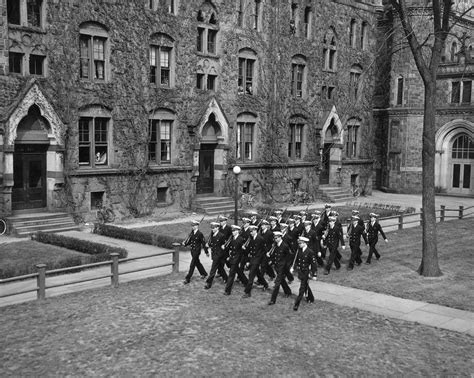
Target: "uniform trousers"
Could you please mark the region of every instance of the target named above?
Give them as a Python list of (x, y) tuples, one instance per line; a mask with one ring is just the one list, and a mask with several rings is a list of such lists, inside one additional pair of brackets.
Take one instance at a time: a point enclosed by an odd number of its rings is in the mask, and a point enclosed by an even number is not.
[(367, 260), (367, 262), (371, 262), (372, 256), (374, 253), (375, 255), (375, 256), (378, 260), (380, 257), (380, 255), (376, 249), (375, 246), (377, 243), (377, 241), (373, 242), (369, 242), (369, 252)]
[(314, 302), (314, 296), (309, 285), (309, 272), (298, 272), (298, 277), (301, 281), (298, 295), (295, 301), (295, 307), (298, 307), (302, 299), (305, 294), (307, 295), (307, 300), (310, 302)]
[(240, 261), (236, 261), (236, 262), (230, 264), (230, 269), (225, 289), (225, 292), (230, 294), (232, 289), (235, 278), (236, 274), (237, 275), (241, 283), (245, 286), (248, 284), (248, 280), (239, 265)]
[(245, 288), (245, 293), (249, 295), (252, 289), (253, 285), (253, 283), (256, 276), (258, 278), (258, 282), (264, 286), (264, 288), (268, 288), (268, 284), (263, 275), (260, 269), (261, 261), (261, 259), (260, 259), (256, 261), (255, 260), (250, 262), (250, 268), (249, 273), (248, 282)]
[(280, 286), (282, 287), (285, 294), (287, 295), (291, 295), (291, 290), (289, 286), (285, 280), (286, 268), (286, 264), (284, 263), (275, 267), (276, 273), (276, 278), (274, 284), (274, 286), (271, 298), (271, 302), (275, 302), (279, 292)]
[(201, 276), (207, 276), (207, 273), (205, 269), (200, 261), (200, 255), (201, 254), (197, 253), (196, 254), (192, 254), (192, 258), (189, 269), (188, 273), (185, 278), (189, 281), (191, 278), (194, 272), (195, 268), (197, 268)]
[(331, 268), (333, 263), (334, 263), (335, 266), (337, 270), (338, 269), (340, 268), (340, 264), (339, 260), (337, 256), (340, 255), (339, 251), (337, 246), (332, 248), (330, 247), (328, 247), (329, 251), (329, 256), (326, 267), (326, 270), (329, 272)]
[(216, 272), (218, 271), (220, 275), (223, 279), (225, 281), (227, 281), (228, 276), (224, 268), (225, 260), (225, 254), (223, 253), (218, 254), (220, 255), (214, 256), (209, 275), (206, 281), (209, 287), (212, 285)]

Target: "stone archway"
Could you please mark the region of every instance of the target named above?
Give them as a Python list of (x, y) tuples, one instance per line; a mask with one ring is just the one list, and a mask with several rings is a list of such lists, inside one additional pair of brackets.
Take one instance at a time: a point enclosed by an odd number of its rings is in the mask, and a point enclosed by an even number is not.
[[(448, 193), (463, 194), (474, 194), (474, 184), (473, 180), (474, 174), (474, 159), (469, 154), (465, 156), (452, 151), (454, 142), (461, 136), (465, 135), (470, 142), (474, 141), (474, 124), (466, 120), (459, 119), (449, 122), (441, 127), (436, 134), (435, 178), (435, 186)], [(468, 146), (463, 147), (468, 149)]]
[(338, 173), (340, 172), (342, 159), (343, 133), (342, 124), (336, 110), (334, 105), (323, 126), (321, 133), (321, 141), (320, 148), (321, 164), (320, 183), (321, 185), (330, 184), (336, 184), (338, 179)]
[[(3, 213), (10, 214), (15, 210), (33, 208), (42, 208), (53, 209), (53, 192), (57, 186), (63, 184), (63, 164), (64, 144), (62, 134), (64, 126), (59, 117), (36, 83), (33, 82), (7, 117), (5, 132), (5, 136), (2, 141), (3, 145)], [(24, 194), (32, 197), (24, 199), (18, 190), (21, 186), (24, 190)]]

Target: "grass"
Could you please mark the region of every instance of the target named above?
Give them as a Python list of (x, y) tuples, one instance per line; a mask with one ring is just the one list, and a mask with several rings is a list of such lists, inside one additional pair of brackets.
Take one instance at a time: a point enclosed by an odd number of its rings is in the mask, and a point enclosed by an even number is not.
[(74, 265), (79, 265), (86, 262), (88, 255), (67, 249), (29, 240), (15, 242), (2, 244), (0, 251), (0, 278), (4, 278), (19, 275), (31, 273), (36, 271), (35, 265), (42, 263), (46, 264), (48, 269), (55, 269), (56, 267), (63, 266), (65, 262), (70, 262)]
[[(332, 270), (330, 275), (324, 277), (320, 270), (319, 279), (328, 282), (392, 295), (404, 298), (429, 302), (460, 309), (474, 311), (474, 256), (472, 252), (472, 218), (464, 220), (454, 220), (438, 224), (438, 249), (439, 263), (444, 276), (437, 278), (426, 278), (415, 273), (421, 261), (422, 248), (421, 243), (421, 227), (415, 227), (388, 233), (389, 244), (379, 241), (377, 248), (382, 257), (379, 261), (373, 259), (370, 266), (364, 264), (349, 272), (345, 268), (351, 253), (348, 245), (345, 251), (340, 250), (343, 255), (343, 266), (340, 271)], [(169, 224), (142, 228), (141, 230), (169, 235), (178, 235), (184, 239), (189, 232), (190, 224)], [(206, 237), (209, 233), (208, 222), (204, 221), (201, 228)], [(362, 246), (363, 258), (368, 256), (368, 247)]]

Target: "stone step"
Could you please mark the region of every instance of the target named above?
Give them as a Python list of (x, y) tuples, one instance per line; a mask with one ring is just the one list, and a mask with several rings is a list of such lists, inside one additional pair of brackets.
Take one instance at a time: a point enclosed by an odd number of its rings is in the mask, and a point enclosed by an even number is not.
[(7, 221), (9, 225), (10, 234), (18, 236), (28, 236), (38, 231), (47, 232), (59, 232), (69, 230), (74, 230), (79, 228), (72, 219), (71, 216), (66, 213), (48, 213), (44, 212), (40, 213), (17, 214), (7, 217)]
[(66, 225), (50, 228), (52, 227), (45, 227), (34, 229), (36, 228), (31, 228), (20, 230), (16, 230), (18, 231), (14, 234), (19, 237), (26, 237), (39, 231), (43, 232), (52, 233), (58, 233), (68, 231), (77, 230), (80, 228), (76, 225), (75, 224), (71, 225)]

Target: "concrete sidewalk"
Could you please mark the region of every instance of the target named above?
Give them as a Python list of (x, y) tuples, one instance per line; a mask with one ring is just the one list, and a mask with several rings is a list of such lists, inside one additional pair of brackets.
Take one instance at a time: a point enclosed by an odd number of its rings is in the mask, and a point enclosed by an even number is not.
[[(465, 333), (474, 336), (474, 313), (431, 304), (424, 302), (415, 301), (328, 283), (320, 281), (311, 281), (311, 287), (316, 299), (379, 314), (390, 318), (394, 318)], [(141, 259), (120, 264), (119, 272), (124, 272), (172, 262), (172, 255), (147, 258), (147, 256), (168, 250), (152, 246), (120, 240), (90, 233), (89, 231), (69, 231), (62, 234), (69, 236), (125, 248), (128, 252), (130, 258), (137, 257)], [(47, 286), (58, 286), (46, 290), (46, 297), (50, 297), (103, 286), (107, 286), (111, 284), (109, 267), (91, 269), (76, 273), (51, 277), (47, 277)], [(373, 197), (359, 197), (358, 201), (390, 204), (414, 207), (418, 209), (421, 205), (421, 197), (413, 195), (396, 195), (379, 192), (375, 192)], [(167, 274), (171, 273), (171, 266), (120, 275), (120, 283)], [(15, 283), (1, 284), (0, 292), (5, 294), (32, 289), (36, 289), (36, 280), (31, 279)], [(436, 203), (447, 207), (474, 206), (474, 198), (442, 197), (436, 197)], [(0, 299), (0, 306), (6, 306), (36, 299), (36, 292), (15, 295)], [(179, 261), (181, 276), (176, 278), (181, 280), (184, 276), (190, 262), (190, 252), (181, 252)], [(129, 224), (125, 227), (135, 227), (174, 222), (169, 220), (161, 222), (151, 222)], [(206, 269), (210, 269), (211, 259), (202, 254), (201, 260)], [(185, 217), (181, 217), (175, 222), (184, 222), (194, 220), (198, 215), (192, 215)], [(75, 281), (93, 278), (101, 276), (108, 277), (75, 284), (68, 284)], [(297, 291), (299, 286), (297, 281), (292, 286), (293, 293)], [(8, 242), (15, 242), (17, 238), (8, 238)], [(333, 206), (341, 206), (346, 203), (340, 203)]]

